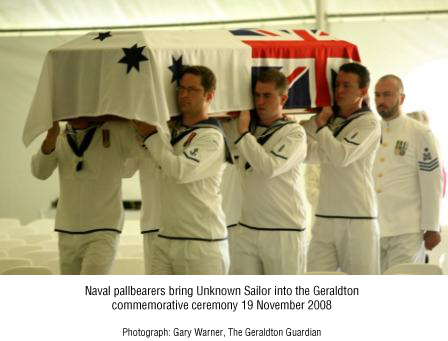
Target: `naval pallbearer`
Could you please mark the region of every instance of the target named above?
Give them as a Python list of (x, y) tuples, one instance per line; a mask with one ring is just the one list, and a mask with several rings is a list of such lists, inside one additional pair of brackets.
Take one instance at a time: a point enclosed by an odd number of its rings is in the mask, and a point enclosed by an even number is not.
[(379, 228), (377, 220), (377, 208), (372, 171), (373, 161), (380, 142), (381, 131), (379, 121), (367, 106), (363, 105), (363, 98), (367, 96), (370, 77), (367, 69), (358, 63), (348, 63), (341, 66), (337, 75), (335, 93), (336, 106), (331, 111), (328, 107), (304, 125), (309, 139), (307, 162), (320, 163), (320, 194), (312, 236), (309, 247), (307, 271), (334, 271), (338, 269), (349, 274), (379, 274)]
[(239, 275), (294, 275), (303, 274), (305, 267), (305, 194), (300, 182), (302, 174), (301, 165), (306, 155), (306, 135), (304, 130), (297, 122), (283, 119), (283, 107), (288, 98), (288, 81), (285, 75), (275, 69), (269, 69), (258, 76), (253, 95), (256, 115), (251, 118), (249, 111), (241, 112), (238, 122), (239, 137), (235, 142), (239, 157), (238, 163), (242, 177), (243, 196), (241, 218), (238, 226), (231, 229), (231, 273)]

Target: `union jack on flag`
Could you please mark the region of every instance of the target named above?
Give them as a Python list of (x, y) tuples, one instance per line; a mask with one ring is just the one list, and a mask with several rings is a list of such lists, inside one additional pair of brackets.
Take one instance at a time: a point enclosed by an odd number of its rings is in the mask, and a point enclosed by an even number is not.
[(268, 68), (277, 68), (287, 76), (289, 84), (289, 97), (285, 107), (287, 109), (319, 107), (333, 104), (333, 87), (336, 74), (340, 66), (346, 63), (360, 60), (356, 45), (331, 37), (326, 33), (319, 30), (293, 29), (270, 30), (258, 29), (239, 29), (229, 31), (252, 48), (252, 84), (255, 85), (256, 75)]

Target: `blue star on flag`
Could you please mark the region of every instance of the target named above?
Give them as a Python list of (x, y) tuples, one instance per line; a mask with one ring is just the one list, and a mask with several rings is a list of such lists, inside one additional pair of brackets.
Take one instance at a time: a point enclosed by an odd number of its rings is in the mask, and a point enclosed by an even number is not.
[(111, 33), (111, 31), (107, 31), (109, 32), (99, 32), (97, 37), (92, 40), (98, 40), (102, 41), (112, 36)]
[(177, 59), (176, 60), (173, 56), (172, 59), (172, 65), (168, 67), (169, 69), (172, 73), (171, 83), (173, 83), (175, 80), (178, 84), (179, 83), (183, 67), (182, 60), (183, 56), (182, 55)]
[(139, 71), (139, 63), (148, 60), (148, 58), (142, 54), (142, 52), (145, 47), (146, 46), (138, 47), (136, 43), (130, 48), (122, 48), (122, 49), (125, 54), (126, 55), (117, 62), (120, 63), (127, 64), (127, 73), (129, 73), (133, 67), (134, 68), (138, 71)]

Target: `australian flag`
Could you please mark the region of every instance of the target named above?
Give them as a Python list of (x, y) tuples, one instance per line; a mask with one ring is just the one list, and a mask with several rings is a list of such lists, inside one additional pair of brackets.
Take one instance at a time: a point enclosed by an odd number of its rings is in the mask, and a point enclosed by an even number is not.
[(345, 41), (333, 38), (326, 33), (319, 30), (293, 29), (270, 30), (258, 29), (239, 29), (229, 31), (252, 48), (252, 85), (254, 86), (257, 74), (268, 68), (277, 68), (287, 76), (289, 84), (289, 98), (284, 108), (289, 109), (319, 107), (333, 104), (333, 89), (337, 71), (342, 64), (361, 60), (356, 46)]

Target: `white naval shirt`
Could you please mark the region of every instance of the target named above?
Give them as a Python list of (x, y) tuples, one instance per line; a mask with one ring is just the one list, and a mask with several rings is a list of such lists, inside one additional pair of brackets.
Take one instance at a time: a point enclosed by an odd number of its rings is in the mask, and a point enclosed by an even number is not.
[(161, 173), (160, 168), (150, 156), (149, 153), (145, 153), (145, 157), (138, 159), (129, 159), (126, 163), (126, 170), (128, 177), (132, 177), (138, 169), (139, 174), (141, 197), (142, 201), (140, 219), (140, 228), (142, 233), (157, 233), (161, 224), (161, 204), (160, 200), (161, 194)]
[(162, 210), (160, 198), (161, 198), (161, 171), (159, 167), (152, 158), (148, 157), (139, 160), (139, 173), (141, 189), (142, 203), (142, 207), (140, 221), (141, 229), (142, 233), (148, 232), (153, 233), (158, 232), (161, 224), (161, 218)]
[(265, 144), (261, 145), (256, 139), (269, 129), (263, 126), (257, 126), (254, 135), (246, 132), (236, 143), (240, 157), (238, 161), (239, 167), (242, 173), (243, 195), (243, 204), (240, 222), (243, 226), (262, 229), (281, 230), (304, 230), (306, 217), (305, 208), (305, 196), (304, 192), (301, 165), (306, 156), (306, 134), (301, 125), (295, 122), (290, 122), (274, 132)]
[(221, 132), (216, 129), (203, 127), (195, 130), (184, 137), (173, 146), (165, 144), (158, 133), (151, 135), (145, 142), (149, 152), (157, 164), (161, 167), (162, 177), (162, 226), (159, 232), (159, 237), (178, 239), (214, 241), (227, 238), (227, 231), (225, 217), (222, 208), (222, 197), (220, 191), (222, 176), (225, 165), (225, 155), (224, 138)]
[(403, 115), (391, 120), (381, 122), (382, 132), (382, 143), (377, 153), (373, 171), (379, 207), (379, 217), (381, 236), (386, 237), (418, 232), (424, 230), (439, 231), (439, 217), (443, 183), (442, 168), (439, 150), (436, 139), (429, 129), (415, 120)]
[(348, 119), (341, 119), (342, 124), (349, 122), (335, 137), (334, 135), (337, 129), (330, 130), (329, 126), (325, 126), (316, 132), (316, 126), (314, 118), (304, 124), (308, 139), (308, 151), (307, 162), (314, 163), (318, 162), (321, 166), (320, 183), (320, 192), (316, 216), (324, 218), (339, 218), (372, 219), (377, 217), (377, 207), (372, 170), (375, 153), (379, 145), (381, 131), (378, 118), (369, 110), (352, 114)]
[[(55, 150), (49, 154), (43, 154), (41, 149), (32, 157), (32, 172), (35, 177), (44, 180), (51, 176), (54, 170), (58, 167), (59, 173), (60, 196), (58, 202), (55, 221), (56, 230), (71, 233), (80, 233), (97, 230), (111, 229), (121, 231), (123, 224), (123, 208), (121, 192), (121, 180), (125, 170), (124, 164), (127, 158), (134, 157), (141, 157), (144, 150), (139, 143), (134, 128), (127, 122), (110, 121), (105, 123), (98, 127), (88, 148), (82, 158), (75, 155), (67, 141), (66, 130), (57, 138)], [(83, 159), (83, 169), (76, 172), (76, 164)], [(77, 138), (79, 142), (87, 131), (77, 131)]]

